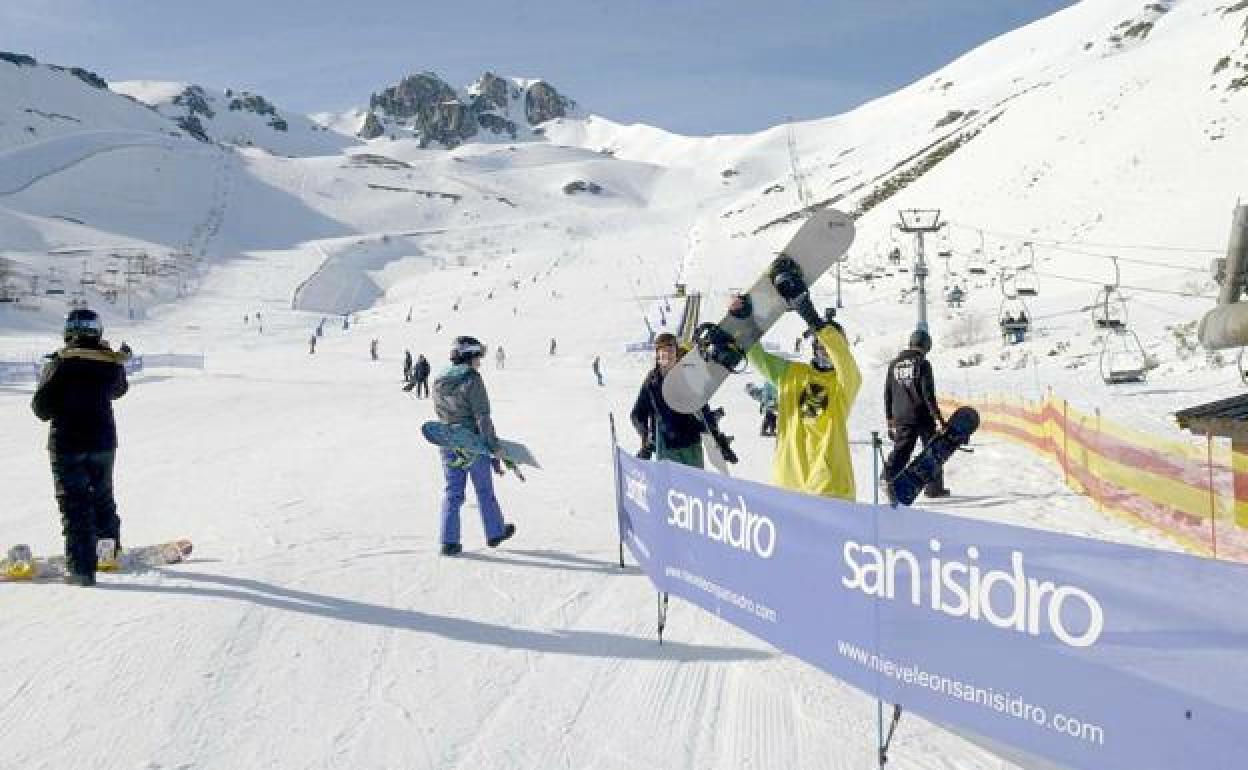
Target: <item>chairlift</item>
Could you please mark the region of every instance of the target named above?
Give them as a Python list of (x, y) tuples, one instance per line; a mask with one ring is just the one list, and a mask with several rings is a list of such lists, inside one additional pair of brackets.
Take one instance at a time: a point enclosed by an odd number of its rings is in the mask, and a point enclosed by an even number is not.
[(50, 267), (46, 286), (44, 292), (45, 295), (64, 295), (65, 291), (63, 282), (59, 277), (55, 267)]
[(80, 277), (80, 285), (94, 285), (97, 281), (96, 274), (92, 271), (88, 269), (88, 264), (86, 260), (84, 260), (82, 273)]
[(1106, 329), (1114, 331), (1127, 329), (1128, 321), (1126, 298), (1119, 292), (1120, 279), (1120, 272), (1116, 256), (1112, 258), (1115, 271), (1115, 282), (1104, 286), (1098, 292), (1091, 307), (1092, 318), (1094, 327), (1098, 329)]
[(1015, 344), (1023, 342), (1031, 327), (1030, 314), (1025, 303), (1011, 287), (1006, 288), (1009, 278), (1002, 272), (1000, 284), (1003, 297), (999, 310), (998, 323), (1006, 344)]
[(1116, 329), (1102, 340), (1102, 350), (1100, 356), (1100, 370), (1103, 381), (1108, 385), (1139, 382), (1145, 381), (1148, 368), (1148, 359), (1141, 342), (1134, 332), (1125, 328)]
[(961, 308), (965, 296), (965, 292), (961, 286), (955, 285), (946, 293), (946, 300), (948, 308)]
[(1029, 253), (1028, 263), (1019, 265), (1015, 279), (1015, 290), (1021, 296), (1033, 297), (1038, 295), (1038, 284), (1036, 279), (1034, 245), (1029, 241), (1024, 244)]

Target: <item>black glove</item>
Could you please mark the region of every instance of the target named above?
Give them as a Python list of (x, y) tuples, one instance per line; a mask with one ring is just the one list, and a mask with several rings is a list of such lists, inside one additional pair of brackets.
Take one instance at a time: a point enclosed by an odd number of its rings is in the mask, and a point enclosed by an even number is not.
[(647, 442), (643, 444), (636, 454), (637, 459), (648, 460), (652, 459), (655, 449), (654, 445)]
[(132, 350), (124, 340), (119, 349), (120, 352), (127, 355), (132, 355)]

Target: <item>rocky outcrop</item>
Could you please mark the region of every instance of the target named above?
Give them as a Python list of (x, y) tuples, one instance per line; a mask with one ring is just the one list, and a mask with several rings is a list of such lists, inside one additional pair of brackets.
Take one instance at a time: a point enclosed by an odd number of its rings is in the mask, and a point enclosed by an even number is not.
[(385, 130), (376, 114), (370, 111), (366, 116), (362, 125), (357, 134), (359, 138), (367, 140), (376, 138), (384, 134)]
[(555, 118), (565, 117), (571, 102), (556, 91), (553, 87), (542, 81), (538, 81), (526, 88), (525, 101), (525, 109), (526, 117), (530, 125), (537, 125)]
[(554, 118), (566, 116), (575, 103), (559, 94), (552, 86), (540, 81), (515, 81), (487, 72), (465, 91), (457, 91), (431, 72), (424, 72), (404, 78), (397, 84), (371, 96), (369, 114), (357, 135), (368, 140), (385, 135), (416, 137), (425, 146), (436, 143), (449, 149), (481, 135), (516, 139), (522, 131)]

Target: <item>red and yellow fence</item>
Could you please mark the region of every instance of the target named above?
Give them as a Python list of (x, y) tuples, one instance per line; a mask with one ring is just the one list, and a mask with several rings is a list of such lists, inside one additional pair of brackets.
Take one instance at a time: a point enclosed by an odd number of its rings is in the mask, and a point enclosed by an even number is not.
[(1069, 488), (1093, 499), (1101, 510), (1156, 528), (1193, 552), (1248, 562), (1248, 455), (1231, 451), (1224, 442), (1188, 438), (1176, 429), (1173, 437), (1161, 437), (1128, 428), (1095, 414), (1083, 413), (1052, 393), (1040, 403), (1001, 398), (964, 401), (948, 399), (950, 407), (966, 403), (976, 408), (981, 414), (981, 429), (1012, 439), (1051, 459), (1058, 466)]

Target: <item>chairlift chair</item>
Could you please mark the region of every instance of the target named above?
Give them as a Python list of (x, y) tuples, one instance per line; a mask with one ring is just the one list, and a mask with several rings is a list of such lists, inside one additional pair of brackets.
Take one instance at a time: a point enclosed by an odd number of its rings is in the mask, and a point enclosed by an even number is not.
[(1106, 284), (1097, 294), (1091, 309), (1094, 328), (1116, 331), (1120, 329), (1126, 329), (1128, 325), (1127, 306), (1126, 299), (1119, 290), (1121, 278), (1117, 257), (1112, 258), (1115, 274), (1115, 280), (1113, 284)]
[(59, 277), (55, 267), (50, 267), (46, 286), (44, 292), (45, 295), (64, 295), (65, 291), (63, 282)]
[(1137, 335), (1125, 327), (1121, 329), (1116, 329), (1102, 340), (1102, 349), (1100, 357), (1100, 370), (1103, 381), (1108, 385), (1141, 382), (1145, 381), (1148, 368), (1147, 356)]

